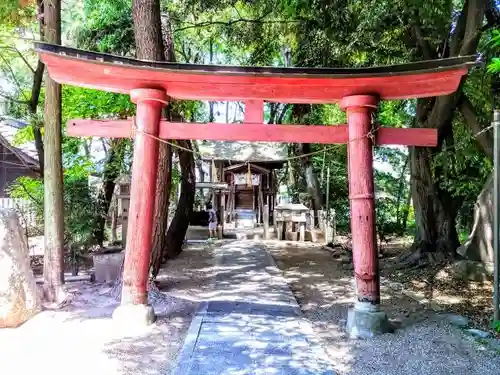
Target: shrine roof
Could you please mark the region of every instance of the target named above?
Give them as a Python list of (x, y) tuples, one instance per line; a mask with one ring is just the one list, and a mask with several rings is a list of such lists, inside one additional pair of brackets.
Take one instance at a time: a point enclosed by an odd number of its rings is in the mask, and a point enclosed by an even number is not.
[(223, 160), (237, 162), (279, 162), (284, 161), (287, 157), (287, 151), (286, 144), (271, 142), (253, 142), (237, 141), (233, 142), (229, 141), (198, 141), (198, 147), (201, 154), (205, 160)]
[(127, 93), (136, 88), (156, 88), (165, 90), (170, 97), (185, 100), (221, 100), (236, 101), (257, 99), (274, 102), (291, 103), (333, 103), (348, 95), (377, 95), (383, 100), (437, 96), (449, 94), (455, 91), (461, 79), (476, 62), (476, 56), (467, 56), (388, 66), (357, 68), (297, 68), (202, 65), (146, 61), (42, 43), (35, 43), (35, 48), (48, 69), (49, 74), (56, 82), (114, 92)]
[(15, 155), (27, 166), (35, 170), (39, 169), (38, 155), (34, 142), (28, 141), (21, 144), (16, 144), (15, 139), (15, 135), (19, 130), (29, 125), (25, 121), (19, 120), (2, 116), (0, 119), (0, 143)]

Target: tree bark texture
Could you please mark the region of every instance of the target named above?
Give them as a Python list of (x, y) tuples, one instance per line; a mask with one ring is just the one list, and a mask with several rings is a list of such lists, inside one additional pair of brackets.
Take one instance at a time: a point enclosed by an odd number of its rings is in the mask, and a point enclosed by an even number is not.
[[(33, 78), (33, 82), (30, 101), (29, 106), (29, 110), (32, 115), (36, 115), (38, 106), (42, 83), (44, 71), (44, 64), (38, 59), (37, 67), (34, 74)], [(41, 132), (41, 128), (36, 124), (33, 128), (33, 132), (37, 154), (39, 162), (41, 177), (43, 177), (44, 171), (44, 149), (43, 140)]]
[(158, 0), (134, 0), (133, 3), (132, 10), (136, 51), (136, 55), (138, 59), (154, 61), (164, 61), (165, 55), (162, 37), (160, 4)]
[(452, 198), (448, 193), (441, 190), (431, 170), (431, 160), (432, 150), (424, 148), (412, 148), (410, 152), (410, 165), (412, 182), (411, 189), (414, 207), (416, 226), (416, 233), (413, 245), (409, 252), (402, 253), (398, 260), (405, 265), (410, 266), (423, 265), (430, 261), (431, 262), (444, 260), (446, 257), (453, 256), (456, 249), (459, 245), (459, 240), (455, 225), (458, 210), (462, 202), (460, 199)]
[[(36, 69), (33, 76), (33, 82), (29, 106), (29, 110), (32, 115), (36, 115), (40, 95), (45, 66), (40, 59), (38, 60)], [(43, 178), (44, 170), (44, 152), (43, 139), (41, 129), (39, 126), (34, 126), (33, 130), (35, 145), (39, 162), (41, 178)], [(44, 18), (39, 16), (40, 40), (44, 40)], [(38, 15), (44, 15), (44, 5), (43, 0), (37, 0), (37, 7)]]
[[(160, 9), (160, 4), (158, 0), (134, 0), (133, 5), (133, 15), (137, 58), (146, 60), (159, 61), (175, 61), (175, 57), (173, 47), (173, 40), (169, 22), (162, 26), (162, 21)], [(153, 278), (157, 276), (161, 266), (165, 244), (165, 239), (168, 222), (169, 201), (171, 188), (172, 162), (171, 158), (172, 154), (171, 147), (167, 144), (159, 143), (158, 170), (156, 189), (155, 206), (150, 270)], [(164, 45), (163, 38), (165, 34), (166, 45)]]
[(157, 191), (155, 207), (153, 234), (153, 241), (151, 262), (150, 267), (151, 275), (153, 279), (157, 277), (163, 260), (163, 253), (165, 246), (168, 223), (168, 217), (171, 189), (172, 163), (172, 150), (170, 146), (166, 144), (161, 144), (159, 150), (158, 170), (157, 183), (157, 189), (162, 189)]
[[(61, 303), (66, 297), (63, 289), (64, 277), (64, 214), (63, 191), (62, 156), (61, 147), (61, 86), (47, 76), (46, 81), (44, 121), (45, 119), (45, 142), (44, 201), (45, 246), (44, 255), (44, 295), (48, 302)], [(45, 0), (44, 5), (45, 33), (46, 41), (55, 44), (61, 44), (61, 7), (60, 0)]]
[[(192, 214), (195, 194), (195, 178), (194, 157), (192, 152), (178, 149), (179, 160), (181, 172), (180, 191), (179, 201), (173, 218), (167, 233), (165, 255), (167, 259), (171, 259), (179, 255), (182, 251), (182, 247), (189, 225), (189, 220)], [(192, 149), (191, 141), (179, 141), (179, 145), (188, 149)]]

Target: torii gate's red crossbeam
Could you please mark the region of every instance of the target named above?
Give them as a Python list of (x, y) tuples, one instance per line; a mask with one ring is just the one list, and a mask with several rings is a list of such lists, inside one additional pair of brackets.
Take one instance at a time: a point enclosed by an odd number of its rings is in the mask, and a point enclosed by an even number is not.
[[(334, 144), (348, 144), (349, 133), (347, 124), (337, 125), (286, 125), (247, 123), (241, 124), (206, 123), (192, 123), (170, 122), (161, 119), (158, 138), (176, 140), (207, 140), (264, 142), (278, 142), (293, 143), (299, 140), (303, 143)], [(85, 119), (81, 120), (69, 120), (67, 124), (68, 135), (79, 137), (91, 136), (121, 138), (129, 138), (133, 136), (133, 125), (132, 120), (98, 120)], [(437, 129), (397, 128), (381, 127), (374, 134), (377, 145), (398, 145), (430, 147), (437, 146)]]
[[(471, 56), (383, 67), (353, 69), (303, 68), (230, 67), (149, 62), (89, 52), (58, 46), (36, 43), (36, 48), (52, 79), (60, 83), (128, 94), (137, 106), (136, 126), (138, 131), (133, 132), (131, 120), (100, 122), (88, 120), (73, 120), (68, 128), (69, 134), (77, 136), (134, 137), (134, 156), (132, 170), (131, 198), (124, 270), (121, 309), (115, 310), (141, 312), (147, 301), (148, 265), (151, 253), (151, 242), (158, 156), (158, 141), (154, 138), (267, 141), (325, 143), (348, 143), (348, 168), (351, 230), (353, 241), (354, 274), (356, 282), (356, 304), (347, 326), (364, 321), (349, 332), (357, 336), (364, 328), (366, 314), (379, 319), (380, 293), (380, 285), (375, 234), (375, 211), (373, 169), (373, 140), (368, 136), (372, 128), (371, 115), (380, 100), (428, 97), (452, 94), (470, 67), (474, 65), (475, 56)], [(186, 100), (245, 101), (245, 124), (209, 124), (171, 123), (160, 120), (161, 110), (169, 98)], [(347, 125), (333, 126), (263, 125), (263, 101), (287, 103), (339, 103), (347, 115)], [(374, 134), (377, 144), (391, 144), (429, 146), (436, 145), (436, 131), (428, 129), (408, 129), (382, 128)]]

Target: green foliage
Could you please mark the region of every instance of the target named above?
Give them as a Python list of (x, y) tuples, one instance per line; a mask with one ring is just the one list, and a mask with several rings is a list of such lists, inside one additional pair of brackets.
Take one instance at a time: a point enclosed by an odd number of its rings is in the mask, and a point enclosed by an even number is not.
[[(417, 21), (425, 38), (441, 56), (449, 47), (451, 26), (455, 24), (463, 2), (449, 0), (413, 1), (361, 0), (333, 2), (325, 0), (248, 1), (236, 0), (162, 0), (162, 22), (169, 22), (173, 32), (176, 57), (179, 62), (248, 65), (357, 67), (421, 60), (422, 55), (410, 28)], [(133, 56), (135, 51), (130, 0), (67, 0), (63, 15), (71, 20), (64, 25), (69, 45), (90, 50)], [(459, 215), (460, 226), (465, 229), (470, 223), (473, 203), (491, 169), (491, 163), (480, 151), (464, 119), (458, 115), (453, 119), (454, 143), (447, 141), (442, 151), (436, 151), (432, 158), (432, 171), (436, 177), (436, 183), (446, 194), (463, 200), (463, 209)], [(377, 216), (380, 222), (400, 232), (405, 214), (411, 226), (413, 211), (406, 204), (409, 193), (409, 169), (406, 152), (377, 146), (374, 159), (391, 167), (392, 172), (376, 172)], [(63, 90), (63, 119), (80, 118), (124, 118), (134, 115), (135, 109), (128, 96), (65, 86)], [(339, 226), (347, 228), (349, 220), (347, 177), (347, 154), (345, 144), (312, 155), (311, 160), (314, 171), (320, 182), (322, 194), (326, 195), (327, 171), (330, 167), (329, 198), (330, 206), (336, 209)], [(27, 51), (25, 44), (14, 44), (9, 40), (0, 38), (0, 70), (9, 87), (8, 94), (21, 101), (29, 99), (32, 74), (18, 52), (33, 66), (37, 57)], [(82, 155), (82, 150), (90, 145), (90, 140), (64, 137), (63, 141), (65, 185), (73, 181), (75, 188), (69, 187), (65, 201), (79, 209), (75, 199), (81, 197), (91, 207), (89, 200), (96, 194), (91, 189), (87, 192), (79, 181), (87, 178), (89, 173), (103, 169)], [(479, 69), (470, 75), (463, 88), (476, 110), (480, 124), (488, 124), (491, 111), (490, 87), (496, 76)], [(0, 34), (13, 35), (36, 29), (33, 2), (19, 11), (17, 0), (7, 0), (0, 10)], [(382, 126), (409, 127), (414, 123), (416, 100), (382, 102), (376, 114), (375, 122)], [(345, 115), (337, 105), (317, 105), (300, 121), (307, 124), (337, 124), (346, 122)], [(491, 73), (500, 73), (500, 30), (487, 31), (478, 48), (487, 61), (492, 61), (487, 70)], [(13, 107), (13, 114), (29, 121), (30, 126), (16, 134), (16, 145), (33, 139), (33, 127), (43, 128), (42, 115), (30, 116), (24, 104)], [(208, 121), (208, 103), (178, 101), (173, 104), (186, 120)], [(290, 163), (296, 184), (290, 187), (294, 196), (306, 203), (310, 199), (299, 163), (295, 160)], [(110, 167), (123, 171), (130, 165), (130, 143), (125, 142), (120, 159)], [(36, 183), (21, 180), (26, 188), (18, 187), (17, 194), (28, 191), (41, 199)], [(311, 151), (323, 151), (325, 146), (311, 144)], [(84, 228), (77, 225), (71, 232), (85, 233)], [(290, 110), (284, 118), (284, 123), (292, 122)], [(291, 61), (287, 60), (285, 50), (291, 51)], [(174, 168), (174, 187), (179, 179)], [(282, 181), (288, 184), (288, 176), (282, 176)]]
[(2, 0), (2, 5), (0, 8), (0, 27), (25, 27), (31, 23), (34, 19), (35, 15), (35, 0)]
[[(65, 234), (65, 245), (72, 250), (78, 252), (85, 251), (92, 243), (95, 218), (98, 214), (98, 208), (96, 204), (96, 190), (88, 185), (88, 178), (92, 168), (90, 161), (83, 161), (80, 163), (76, 163), (70, 168), (65, 169), (64, 174), (64, 212)], [(29, 201), (34, 208), (39, 222), (43, 222), (43, 213), (44, 189), (42, 180), (29, 177), (19, 177), (14, 183), (9, 186), (9, 194), (14, 198), (21, 198)]]
[[(488, 51), (493, 53), (495, 54), (499, 52), (500, 46), (500, 30), (496, 29), (495, 29), (491, 31), (489, 40), (487, 44), (488, 50)], [(493, 57), (490, 63), (487, 68), (489, 73), (500, 73), (500, 58), (497, 57)]]
[(494, 320), (492, 324), (492, 328), (498, 333), (500, 333), (500, 320)]
[(130, 100), (129, 95), (118, 94), (97, 90), (88, 89), (70, 86), (64, 86), (62, 93), (62, 101), (63, 105), (62, 112), (63, 122), (75, 118), (89, 118), (100, 119), (113, 117), (116, 118), (126, 118), (135, 114), (135, 106)]
[(75, 30), (70, 30), (70, 35), (74, 33), (74, 39), (79, 48), (121, 55), (132, 55), (134, 48), (134, 39), (132, 19), (131, 0), (115, 0), (111, 1), (91, 0), (84, 0), (84, 13), (80, 23)]

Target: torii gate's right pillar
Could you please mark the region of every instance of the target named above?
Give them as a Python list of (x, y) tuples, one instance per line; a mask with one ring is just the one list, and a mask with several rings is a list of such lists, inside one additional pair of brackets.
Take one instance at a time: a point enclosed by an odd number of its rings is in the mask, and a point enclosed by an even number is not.
[(367, 95), (357, 95), (343, 98), (340, 104), (342, 109), (346, 110), (349, 133), (348, 154), (348, 171), (351, 218), (352, 247), (356, 294), (355, 306), (348, 313), (347, 329), (350, 336), (358, 338), (367, 338), (377, 334), (390, 331), (390, 326), (386, 314), (380, 310), (380, 280), (376, 242), (373, 164), (373, 141), (368, 135), (372, 128), (371, 114), (377, 108), (378, 98)]

